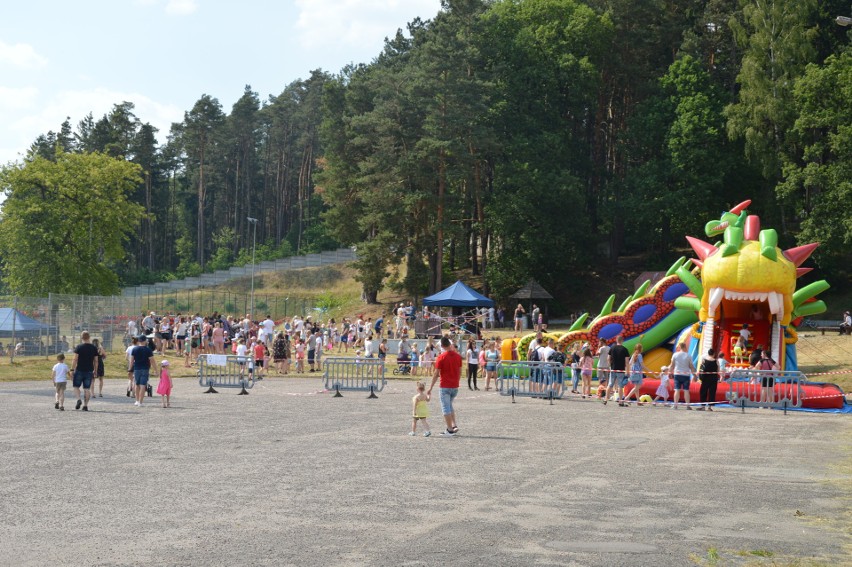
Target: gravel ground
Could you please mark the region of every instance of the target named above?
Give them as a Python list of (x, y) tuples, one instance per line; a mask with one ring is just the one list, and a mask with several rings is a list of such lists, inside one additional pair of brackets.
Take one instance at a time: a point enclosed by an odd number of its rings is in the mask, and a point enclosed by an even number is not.
[[(54, 411), (51, 385), (46, 382), (0, 383), (0, 480), (0, 565), (37, 565), (608, 565), (771, 564), (850, 565), (850, 416), (788, 413), (766, 410), (721, 410), (711, 413), (648, 407), (623, 408), (575, 399), (555, 402), (529, 399), (510, 400), (489, 392), (461, 391), (456, 404), (462, 434), (456, 438), (408, 436), (412, 382), (391, 382), (377, 401), (353, 391), (338, 399), (321, 392), (319, 379), (266, 379), (243, 397), (230, 390), (207, 396), (194, 380), (177, 379), (171, 409), (162, 409), (156, 397), (137, 409), (124, 394), (124, 381), (107, 381), (105, 397), (92, 402), (90, 412), (74, 411), (71, 390), (65, 412)], [(442, 420), (434, 398), (430, 423), (437, 434)]]

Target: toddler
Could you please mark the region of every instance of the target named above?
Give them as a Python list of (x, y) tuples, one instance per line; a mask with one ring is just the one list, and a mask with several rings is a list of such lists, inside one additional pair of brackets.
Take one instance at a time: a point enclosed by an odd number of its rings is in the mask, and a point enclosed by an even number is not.
[(61, 353), (59, 353), (56, 358), (57, 362), (52, 369), (52, 378), (55, 388), (55, 408), (64, 412), (64, 406), (65, 392), (67, 384), (67, 378), (69, 370), (68, 366), (64, 363), (65, 355)]
[(169, 361), (164, 359), (161, 363), (161, 368), (159, 381), (156, 392), (161, 395), (162, 405), (163, 408), (170, 407), (170, 395), (172, 387), (172, 382), (169, 371)]
[(301, 339), (297, 339), (295, 348), (296, 368), (296, 373), (304, 373), (305, 346)]
[(663, 366), (660, 373), (660, 383), (655, 393), (655, 397), (652, 404), (655, 406), (660, 402), (664, 402), (668, 399), (669, 393), (669, 381), (671, 374), (671, 367)]
[(425, 393), (425, 383), (417, 381), (416, 385), (417, 393), (412, 399), (413, 414), (412, 429), (409, 433), (410, 437), (416, 435), (417, 423), (421, 421), (425, 430), (422, 436), (427, 437), (431, 436), (431, 431), (427, 419), (429, 415), (428, 404), (430, 400), (430, 395)]
[(740, 364), (745, 362), (746, 340), (741, 334), (738, 338), (733, 350), (734, 355), (733, 360), (735, 364)]

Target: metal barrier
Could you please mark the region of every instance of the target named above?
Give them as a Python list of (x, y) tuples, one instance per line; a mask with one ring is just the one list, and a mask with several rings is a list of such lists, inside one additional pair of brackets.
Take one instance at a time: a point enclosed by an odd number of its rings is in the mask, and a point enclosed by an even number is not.
[[(798, 408), (802, 406), (803, 394), (801, 383), (806, 379), (800, 371), (780, 371), (770, 370), (766, 371), (741, 368), (733, 371), (728, 379), (729, 389), (727, 396), (730, 404), (742, 407), (758, 407), (781, 408)], [(764, 395), (763, 388), (769, 388), (768, 396)]]
[(242, 388), (238, 395), (248, 395), (247, 388), (251, 389), (254, 385), (253, 362), (248, 356), (220, 355), (201, 355), (197, 358), (199, 383), (203, 387), (207, 385), (208, 389), (203, 393), (218, 393), (213, 387), (228, 388)]
[(566, 367), (557, 362), (537, 361), (511, 361), (505, 360), (497, 363), (497, 387), (500, 394), (506, 396), (512, 396), (512, 403), (515, 403), (515, 396), (546, 398), (552, 403), (553, 399), (561, 399), (564, 391), (564, 381), (566, 376), (570, 377), (570, 367)]
[(323, 361), (324, 372), (323, 377), (325, 390), (335, 390), (335, 397), (342, 397), (341, 390), (358, 391), (370, 391), (368, 398), (373, 399), (377, 398), (376, 393), (382, 391), (386, 383), (384, 360), (377, 359), (328, 358)]

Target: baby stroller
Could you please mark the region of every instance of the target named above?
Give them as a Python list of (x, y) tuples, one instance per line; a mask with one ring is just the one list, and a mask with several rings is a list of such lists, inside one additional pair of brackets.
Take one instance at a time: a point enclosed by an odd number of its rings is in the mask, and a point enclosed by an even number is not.
[(410, 354), (406, 352), (407, 353), (400, 353), (397, 358), (397, 367), (393, 371), (393, 375), (408, 375), (411, 373)]

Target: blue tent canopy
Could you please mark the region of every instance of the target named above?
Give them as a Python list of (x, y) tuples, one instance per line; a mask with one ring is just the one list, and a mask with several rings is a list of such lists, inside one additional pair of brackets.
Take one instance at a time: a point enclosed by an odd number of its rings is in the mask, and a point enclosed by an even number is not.
[(494, 301), (480, 294), (459, 280), (447, 288), (422, 300), (423, 306), (473, 307), (490, 307), (494, 305)]
[(0, 308), (0, 336), (7, 337), (12, 336), (14, 329), (14, 334), (20, 337), (37, 336), (41, 334), (49, 334), (56, 331), (56, 327), (41, 323), (31, 318), (24, 315), (15, 309), (6, 307), (7, 308)]

